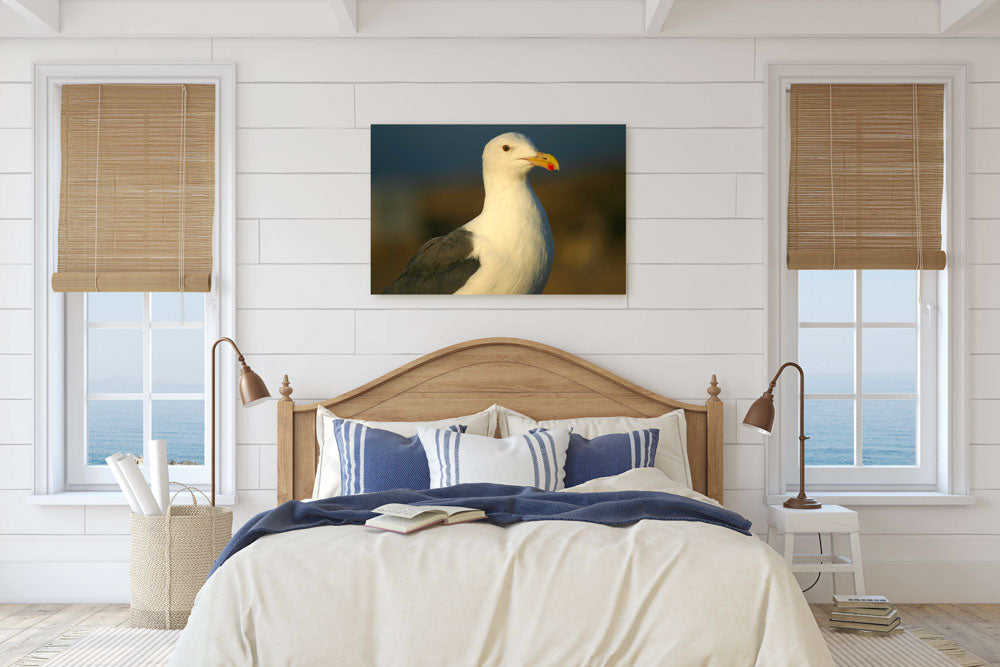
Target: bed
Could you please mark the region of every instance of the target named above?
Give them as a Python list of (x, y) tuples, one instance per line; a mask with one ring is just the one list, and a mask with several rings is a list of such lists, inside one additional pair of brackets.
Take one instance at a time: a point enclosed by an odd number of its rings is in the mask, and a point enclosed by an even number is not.
[[(782, 559), (759, 538), (700, 522), (641, 520), (624, 528), (571, 521), (523, 522), (504, 527), (478, 522), (402, 536), (359, 526), (320, 526), (263, 537), (227, 560), (204, 585), (172, 660), (177, 665), (260, 664), (492, 665), (525, 664), (830, 665), (830, 656), (797, 583)], [(691, 488), (649, 467), (586, 483), (580, 492), (651, 491), (722, 504), (722, 402), (716, 376), (711, 376), (704, 404), (681, 402), (651, 392), (572, 354), (528, 340), (492, 338), (460, 343), (422, 357), (356, 389), (319, 404), (295, 405), (287, 375), (278, 402), (277, 502), (310, 498), (319, 455), (315, 416), (320, 405), (340, 417), (381, 421), (435, 420), (477, 412), (497, 403), (539, 419), (614, 416), (655, 417), (671, 410), (684, 410)]]

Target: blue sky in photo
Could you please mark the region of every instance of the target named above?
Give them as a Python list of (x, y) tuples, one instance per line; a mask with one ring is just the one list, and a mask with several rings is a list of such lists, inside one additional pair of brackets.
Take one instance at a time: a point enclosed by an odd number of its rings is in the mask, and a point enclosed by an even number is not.
[(519, 132), (529, 137), (539, 151), (555, 155), (562, 171), (580, 170), (587, 166), (619, 163), (625, 169), (625, 125), (551, 125), (493, 124), (488, 125), (373, 125), (371, 129), (371, 149), (372, 179), (441, 180), (463, 175), (480, 180), (482, 171), (482, 149), (489, 140), (504, 132)]

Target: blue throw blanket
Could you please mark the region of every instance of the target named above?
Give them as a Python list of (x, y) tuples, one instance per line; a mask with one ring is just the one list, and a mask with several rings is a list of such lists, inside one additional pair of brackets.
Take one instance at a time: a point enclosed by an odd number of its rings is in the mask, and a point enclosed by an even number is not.
[(371, 510), (387, 503), (459, 506), (485, 510), (487, 522), (502, 526), (522, 521), (560, 520), (589, 522), (613, 526), (629, 525), (644, 519), (671, 521), (697, 521), (727, 528), (750, 536), (750, 522), (739, 514), (707, 503), (668, 493), (645, 491), (586, 493), (541, 491), (535, 488), (485, 483), (467, 483), (454, 486), (423, 491), (401, 489), (356, 495), (335, 497), (311, 502), (289, 501), (272, 510), (262, 512), (251, 519), (233, 536), (214, 564), (212, 574), (230, 557), (263, 536), (326, 525), (359, 525), (377, 515)]

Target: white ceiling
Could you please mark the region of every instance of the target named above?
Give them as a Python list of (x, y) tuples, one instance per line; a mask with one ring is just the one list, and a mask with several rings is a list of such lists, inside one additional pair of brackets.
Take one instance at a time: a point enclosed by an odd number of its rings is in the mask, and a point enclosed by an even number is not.
[(532, 36), (598, 35), (727, 36), (809, 36), (854, 35), (877, 36), (1000, 36), (1000, 3), (996, 0), (0, 0), (0, 36), (198, 36), (205, 35), (228, 36)]

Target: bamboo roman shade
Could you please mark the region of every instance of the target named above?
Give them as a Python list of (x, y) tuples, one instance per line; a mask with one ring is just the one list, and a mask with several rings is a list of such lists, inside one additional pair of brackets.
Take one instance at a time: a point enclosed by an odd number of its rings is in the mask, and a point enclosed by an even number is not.
[(61, 183), (59, 207), (57, 272), (51, 277), (54, 292), (126, 291), (209, 292), (211, 285), (215, 171), (215, 86), (210, 84), (90, 84), (61, 86)]
[(790, 90), (790, 157), (788, 207), (787, 262), (788, 269), (944, 269), (946, 262), (941, 230), (944, 165), (944, 86), (939, 84), (792, 84)]

